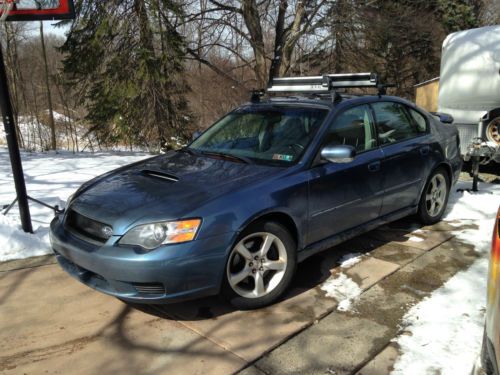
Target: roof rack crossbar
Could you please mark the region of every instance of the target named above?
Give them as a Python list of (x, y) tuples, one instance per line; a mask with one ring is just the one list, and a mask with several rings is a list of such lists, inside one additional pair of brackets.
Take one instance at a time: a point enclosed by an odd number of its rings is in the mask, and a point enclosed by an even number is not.
[(355, 73), (351, 74), (328, 74), (321, 76), (295, 77), (279, 78), (273, 78), (266, 92), (291, 92), (314, 93), (323, 93), (342, 88), (354, 88), (377, 87), (378, 81), (378, 76), (374, 73)]

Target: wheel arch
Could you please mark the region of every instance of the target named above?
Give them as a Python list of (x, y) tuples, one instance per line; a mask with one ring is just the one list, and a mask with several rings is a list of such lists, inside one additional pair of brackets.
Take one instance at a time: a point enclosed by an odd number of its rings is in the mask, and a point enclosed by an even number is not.
[(282, 211), (271, 211), (269, 212), (263, 212), (256, 215), (242, 225), (238, 232), (240, 233), (246, 229), (249, 226), (256, 222), (261, 221), (271, 221), (276, 222), (282, 225), (289, 231), (298, 247), (299, 248), (301, 243), (302, 237), (299, 231), (299, 227), (291, 215)]
[(453, 170), (450, 164), (444, 161), (435, 166), (432, 170), (426, 182), (429, 180), (432, 175), (437, 169), (441, 168), (445, 170), (447, 174), (449, 184), (449, 188), (451, 189), (453, 182)]

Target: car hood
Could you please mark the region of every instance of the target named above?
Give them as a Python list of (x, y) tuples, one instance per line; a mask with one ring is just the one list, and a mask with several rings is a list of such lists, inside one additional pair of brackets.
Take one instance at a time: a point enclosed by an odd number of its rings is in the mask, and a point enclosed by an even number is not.
[(243, 163), (194, 155), (182, 152), (173, 152), (125, 167), (104, 175), (82, 186), (70, 203), (70, 208), (88, 217), (112, 226), (116, 235), (123, 234), (133, 223), (184, 218), (197, 216), (196, 209), (217, 197), (279, 173), (282, 168)]

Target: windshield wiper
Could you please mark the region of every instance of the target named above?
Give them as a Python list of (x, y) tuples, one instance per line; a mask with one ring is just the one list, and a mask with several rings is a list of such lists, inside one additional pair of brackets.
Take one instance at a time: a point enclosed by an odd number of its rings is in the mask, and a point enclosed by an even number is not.
[(202, 155), (218, 157), (220, 157), (231, 160), (245, 163), (246, 164), (253, 164), (253, 162), (249, 158), (242, 156), (238, 156), (231, 154), (219, 152), (207, 151), (199, 151)]
[(194, 155), (199, 155), (199, 152), (195, 151), (192, 149), (188, 147), (184, 147), (176, 151), (178, 152), (189, 153), (187, 154)]

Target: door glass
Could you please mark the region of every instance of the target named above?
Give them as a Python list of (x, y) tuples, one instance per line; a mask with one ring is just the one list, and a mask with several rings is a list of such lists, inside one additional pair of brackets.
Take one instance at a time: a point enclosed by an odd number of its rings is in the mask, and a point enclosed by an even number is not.
[(365, 151), (376, 147), (376, 139), (375, 141), (373, 122), (370, 113), (369, 107), (366, 105), (355, 107), (345, 111), (338, 116), (331, 125), (325, 139), (324, 144), (335, 145), (349, 145), (355, 148), (357, 152)]
[(372, 104), (375, 114), (379, 141), (381, 145), (388, 144), (412, 138), (420, 134), (415, 126), (414, 126), (412, 121), (408, 118), (407, 113), (403, 105), (393, 102), (381, 102)]
[(422, 133), (426, 133), (427, 131), (427, 122), (423, 115), (416, 111), (410, 108), (409, 107), (409, 111), (417, 126), (419, 132)]

